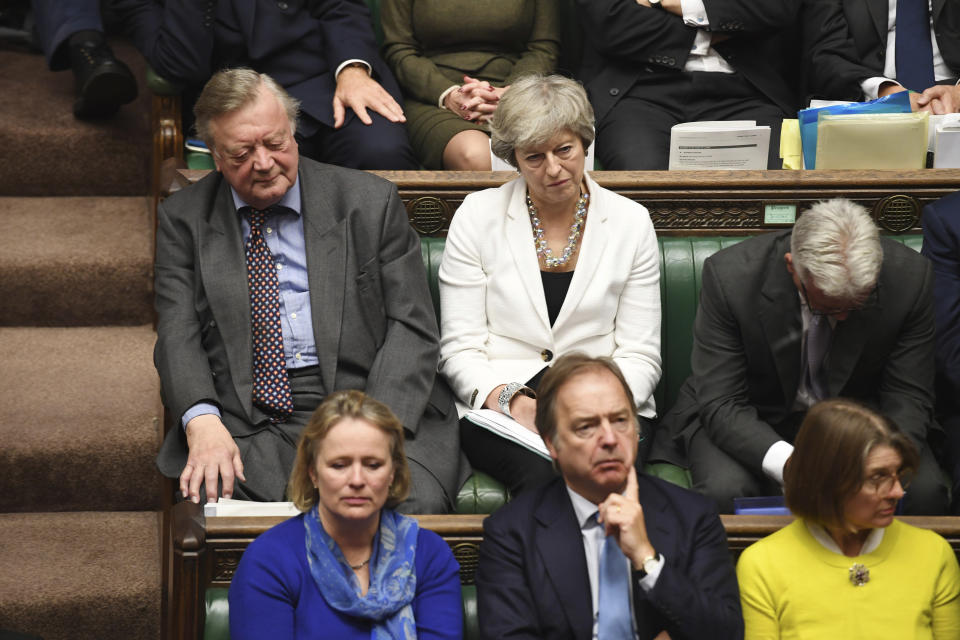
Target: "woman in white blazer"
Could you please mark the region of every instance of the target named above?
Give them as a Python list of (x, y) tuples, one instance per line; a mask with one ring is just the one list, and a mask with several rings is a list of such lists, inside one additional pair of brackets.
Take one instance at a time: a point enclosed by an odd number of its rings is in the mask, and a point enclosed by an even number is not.
[[(649, 426), (656, 413), (653, 394), (661, 374), (660, 333), (659, 250), (650, 218), (644, 206), (598, 186), (584, 171), (585, 150), (594, 139), (592, 108), (580, 83), (558, 76), (529, 76), (514, 83), (502, 99), (491, 124), (492, 152), (517, 168), (522, 176), (499, 187), (468, 195), (451, 223), (440, 269), (441, 317), (441, 371), (455, 391), (460, 410), (487, 408), (502, 412), (534, 432), (535, 387), (543, 371), (558, 357), (573, 350), (615, 359), (632, 388), (640, 416)], [(529, 488), (553, 475), (550, 462), (501, 437), (461, 419), (461, 443), (472, 465), (504, 482), (513, 492)]]

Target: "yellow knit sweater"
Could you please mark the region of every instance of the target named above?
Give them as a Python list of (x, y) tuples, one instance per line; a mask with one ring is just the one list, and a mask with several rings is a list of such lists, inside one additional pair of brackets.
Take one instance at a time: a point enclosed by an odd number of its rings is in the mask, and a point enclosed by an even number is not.
[[(947, 542), (936, 533), (908, 525), (896, 520), (886, 529), (880, 545), (872, 552), (852, 558), (829, 551), (812, 536), (804, 522), (798, 519), (783, 529), (754, 544), (743, 552), (737, 566), (747, 640), (765, 639), (868, 640), (919, 640), (923, 639), (960, 640), (960, 571), (956, 557)], [(869, 582), (855, 587), (849, 578), (849, 569), (856, 562), (869, 568)]]

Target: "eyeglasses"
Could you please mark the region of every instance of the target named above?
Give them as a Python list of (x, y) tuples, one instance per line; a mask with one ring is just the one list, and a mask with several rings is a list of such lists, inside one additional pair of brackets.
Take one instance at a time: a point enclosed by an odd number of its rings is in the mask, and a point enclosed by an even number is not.
[(889, 493), (898, 481), (903, 491), (906, 491), (909, 486), (913, 476), (912, 471), (906, 470), (901, 470), (895, 473), (878, 472), (865, 479), (863, 483), (863, 487), (879, 495), (883, 495)]
[(810, 301), (810, 297), (804, 283), (801, 279), (800, 284), (804, 299), (811, 314), (817, 316), (832, 316), (841, 315), (874, 307), (879, 303), (879, 291), (875, 285), (868, 295), (864, 298), (862, 302), (851, 307), (830, 309), (818, 309), (813, 307)]

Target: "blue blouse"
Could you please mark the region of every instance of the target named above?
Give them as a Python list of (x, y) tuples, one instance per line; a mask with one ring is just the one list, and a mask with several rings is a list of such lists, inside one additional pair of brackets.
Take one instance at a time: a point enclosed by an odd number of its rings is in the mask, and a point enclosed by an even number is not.
[[(371, 631), (370, 621), (342, 614), (328, 606), (310, 573), (306, 558), (304, 518), (303, 513), (268, 530), (251, 543), (243, 555), (229, 589), (230, 640), (246, 640), (310, 638), (335, 638), (339, 640), (369, 640)], [(462, 639), (462, 605), (458, 564), (444, 540), (432, 531), (419, 529), (415, 562), (417, 581), (416, 594), (412, 604), (419, 640)]]

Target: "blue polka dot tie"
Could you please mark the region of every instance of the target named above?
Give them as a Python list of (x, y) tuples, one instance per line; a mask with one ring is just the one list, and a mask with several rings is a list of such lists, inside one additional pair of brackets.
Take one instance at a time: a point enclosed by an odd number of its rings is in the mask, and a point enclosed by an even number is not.
[(250, 231), (245, 247), (251, 311), (253, 354), (253, 402), (270, 414), (272, 422), (282, 422), (293, 413), (293, 400), (286, 369), (280, 314), (279, 284), (274, 259), (260, 229), (271, 209), (265, 211), (251, 210), (249, 215)]

